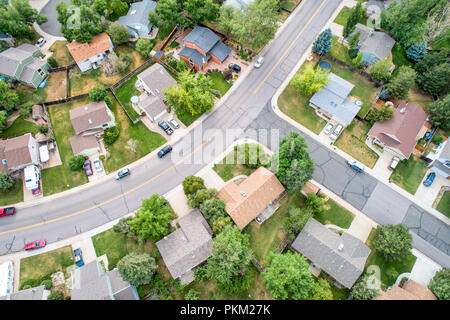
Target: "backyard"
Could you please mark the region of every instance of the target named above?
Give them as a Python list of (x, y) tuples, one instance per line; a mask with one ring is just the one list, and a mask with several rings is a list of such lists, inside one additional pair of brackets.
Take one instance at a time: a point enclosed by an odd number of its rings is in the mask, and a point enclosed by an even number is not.
[[(345, 6), (339, 13), (337, 17), (335, 18), (334, 23), (344, 26), (345, 26), (346, 22), (350, 15), (352, 10), (350, 7)], [(367, 25), (367, 16), (363, 16), (358, 22), (364, 25)]]
[(414, 195), (425, 174), (427, 170), (427, 163), (413, 155), (412, 154), (408, 160), (400, 161), (390, 177), (393, 181), (396, 184), (405, 190)]
[(42, 281), (50, 278), (51, 274), (59, 271), (66, 272), (66, 268), (74, 264), (73, 254), (71, 245), (69, 245), (64, 247), (44, 253), (21, 259), (20, 262), (20, 278), (19, 289), (22, 289), (26, 285), (30, 285), (31, 287), (35, 287), (41, 285)]
[(370, 168), (373, 168), (379, 156), (365, 144), (366, 137), (370, 129), (370, 124), (365, 121), (361, 121), (354, 119), (352, 123), (348, 126), (345, 129), (338, 138), (335, 143), (335, 146), (342, 150), (354, 158)]
[(137, 79), (137, 75), (135, 75), (125, 82), (114, 91), (115, 95), (132, 120), (136, 120), (139, 116), (139, 115), (132, 106), (131, 102), (130, 100), (132, 96), (139, 96), (141, 93), (137, 90), (135, 86)]
[(67, 41), (62, 41), (58, 40), (53, 43), (53, 44), (49, 49), (49, 51), (53, 52), (52, 56), (56, 61), (58, 63), (58, 67), (61, 67), (66, 66), (74, 62), (74, 60), (67, 48)]
[(437, 210), (445, 215), (450, 218), (450, 191), (445, 191), (440, 201), (437, 206)]
[(1, 189), (0, 196), (0, 206), (4, 206), (21, 202), (23, 201), (23, 184), (21, 179), (19, 179), (15, 181), (13, 186), (9, 189), (5, 191)]
[(332, 46), (330, 51), (329, 54), (330, 55), (348, 64), (352, 64), (352, 61), (348, 53), (348, 49), (345, 45), (340, 42), (338, 37), (333, 35), (332, 40)]
[(323, 224), (333, 224), (338, 226), (344, 229), (348, 229), (353, 221), (354, 215), (350, 212), (338, 204), (330, 198), (324, 203), (324, 211), (320, 214), (314, 215), (314, 218)]
[(47, 92), (48, 88), (38, 88), (36, 89), (22, 85), (19, 85), (15, 90), (14, 88), (14, 92), (18, 94), (19, 100), (19, 104), (22, 105), (29, 103), (31, 104), (40, 102), (47, 101)]
[(398, 72), (398, 68), (401, 66), (407, 66), (412, 67), (413, 63), (408, 59), (406, 54), (406, 50), (401, 44), (397, 42), (393, 47), (391, 51), (392, 55), (392, 60), (395, 66), (395, 69), (391, 75), (396, 76)]
[(19, 116), (12, 124), (12, 125), (2, 132), (0, 133), (0, 137), (4, 139), (10, 138), (22, 135), (30, 132), (36, 134), (38, 133), (39, 129), (39, 127), (34, 123), (30, 121), (26, 120)]

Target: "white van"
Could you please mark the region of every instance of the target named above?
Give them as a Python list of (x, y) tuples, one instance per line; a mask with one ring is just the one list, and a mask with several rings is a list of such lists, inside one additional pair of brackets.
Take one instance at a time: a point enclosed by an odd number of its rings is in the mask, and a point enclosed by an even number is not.
[(12, 261), (8, 261), (0, 265), (0, 297), (6, 296), (11, 294), (13, 293), (14, 277), (14, 270), (13, 263)]
[(34, 165), (30, 165), (26, 167), (25, 166), (24, 172), (25, 184), (27, 189), (30, 190), (35, 190), (35, 189), (39, 188), (39, 175), (40, 171), (38, 167)]

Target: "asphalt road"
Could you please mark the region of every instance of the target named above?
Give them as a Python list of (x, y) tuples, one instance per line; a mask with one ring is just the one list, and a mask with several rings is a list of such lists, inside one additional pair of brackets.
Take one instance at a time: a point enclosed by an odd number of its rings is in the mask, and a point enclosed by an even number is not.
[(69, 4), (70, 0), (49, 0), (47, 4), (43, 7), (40, 13), (46, 15), (48, 19), (49, 20), (41, 25), (40, 24), (41, 29), (47, 33), (54, 36), (61, 37), (63, 36), (60, 30), (61, 26), (61, 25), (57, 20), (57, 16), (56, 5), (61, 2), (65, 2)]
[[(2, 219), (0, 227), (0, 254), (6, 254), (23, 250), (24, 243), (38, 239), (45, 239), (50, 243), (87, 231), (139, 208), (142, 200), (155, 193), (164, 194), (182, 182), (185, 176), (194, 174), (226, 149), (235, 139), (247, 137), (257, 140), (276, 152), (280, 140), (286, 133), (298, 130), (278, 117), (271, 109), (270, 99), (320, 31), (339, 4), (341, 0), (305, 0), (302, 8), (264, 53), (265, 61), (261, 68), (252, 70), (240, 85), (218, 109), (210, 114), (201, 125), (195, 128), (181, 141), (174, 145), (171, 156), (160, 160), (155, 156), (133, 170), (131, 176), (119, 181), (110, 180), (106, 183), (60, 198), (48, 203), (21, 210), (15, 216)], [(408, 226), (413, 233), (413, 245), (420, 251), (442, 265), (450, 267), (449, 249), (450, 245), (450, 230), (449, 226), (420, 209), (407, 199), (367, 174), (357, 174), (345, 164), (345, 160), (300, 131), (308, 143), (310, 153), (316, 164), (314, 179), (337, 194), (380, 224), (402, 223)]]

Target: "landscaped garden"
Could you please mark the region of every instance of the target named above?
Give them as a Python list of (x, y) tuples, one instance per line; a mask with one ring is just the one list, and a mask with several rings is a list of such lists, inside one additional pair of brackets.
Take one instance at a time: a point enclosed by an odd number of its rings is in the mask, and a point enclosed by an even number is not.
[(365, 121), (359, 121), (354, 119), (352, 123), (348, 126), (345, 129), (338, 138), (335, 143), (335, 147), (336, 146), (348, 154), (368, 167), (373, 168), (379, 156), (365, 144), (366, 137), (370, 129), (370, 124)]
[(66, 268), (73, 265), (74, 261), (72, 247), (71, 245), (44, 253), (21, 259), (20, 262), (20, 276), (19, 289), (22, 289), (26, 285), (33, 287), (40, 286), (43, 280), (50, 279), (51, 274), (59, 271), (66, 272)]
[(30, 121), (25, 120), (21, 117), (19, 116), (12, 124), (12, 125), (2, 132), (0, 133), (0, 137), (4, 139), (10, 138), (22, 135), (30, 132), (36, 134), (39, 132), (39, 127), (34, 123)]
[(23, 184), (21, 179), (19, 179), (15, 181), (13, 186), (9, 189), (5, 191), (6, 190), (1, 190), (0, 195), (0, 206), (4, 206), (21, 202), (23, 201)]
[(427, 170), (427, 163), (413, 155), (412, 154), (408, 160), (400, 161), (390, 177), (393, 181), (396, 184), (405, 190), (414, 195), (425, 174)]
[(445, 191), (440, 201), (437, 206), (437, 210), (445, 215), (450, 218), (450, 191)]

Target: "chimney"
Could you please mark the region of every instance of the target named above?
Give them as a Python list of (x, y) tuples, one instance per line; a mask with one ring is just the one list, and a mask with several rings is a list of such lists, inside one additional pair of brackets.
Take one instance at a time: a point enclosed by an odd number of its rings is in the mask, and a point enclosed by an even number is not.
[(240, 191), (241, 195), (244, 197), (246, 197), (246, 195), (245, 191)]
[(342, 243), (340, 243), (338, 247), (338, 249), (341, 253), (344, 249), (344, 244)]

